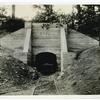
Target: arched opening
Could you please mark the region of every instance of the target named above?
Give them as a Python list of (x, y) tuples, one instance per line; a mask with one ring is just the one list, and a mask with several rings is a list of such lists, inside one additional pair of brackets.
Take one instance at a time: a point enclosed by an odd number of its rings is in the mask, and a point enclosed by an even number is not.
[(44, 52), (37, 54), (35, 57), (35, 67), (38, 69), (36, 70), (40, 72), (44, 75), (49, 75), (57, 71), (58, 68), (57, 63), (57, 58), (55, 54), (48, 52)]

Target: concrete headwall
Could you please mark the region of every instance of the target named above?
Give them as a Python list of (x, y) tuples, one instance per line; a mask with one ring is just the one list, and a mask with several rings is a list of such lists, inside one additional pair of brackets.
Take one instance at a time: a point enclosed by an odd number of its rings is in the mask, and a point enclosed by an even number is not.
[(32, 45), (31, 43), (32, 47), (32, 51), (30, 53), (32, 52), (34, 54), (32, 55), (31, 53), (31, 56), (33, 56), (33, 62), (34, 60), (35, 55), (37, 55), (39, 53), (46, 52), (50, 52), (56, 54), (57, 58), (57, 61), (59, 65), (60, 63), (60, 28), (53, 27), (56, 25), (53, 25), (53, 24), (49, 26), (49, 29), (43, 28), (42, 27), (43, 24), (39, 23), (40, 24), (37, 23), (33, 24), (32, 35), (33, 39), (31, 41)]

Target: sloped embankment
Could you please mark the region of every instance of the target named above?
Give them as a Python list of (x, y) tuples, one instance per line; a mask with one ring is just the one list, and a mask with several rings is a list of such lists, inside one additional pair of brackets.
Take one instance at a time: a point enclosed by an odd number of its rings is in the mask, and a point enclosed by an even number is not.
[(2, 38), (0, 40), (0, 45), (5, 48), (10, 49), (12, 52), (12, 56), (17, 59), (19, 59), (19, 60), (24, 62), (25, 64), (27, 61), (27, 54), (25, 53), (23, 53), (24, 39), (25, 41), (26, 34), (26, 30), (27, 29), (23, 28), (10, 34), (8, 34)]
[(9, 55), (10, 51), (6, 49), (6, 51), (4, 48), (0, 48), (0, 94), (4, 94), (6, 93), (13, 92), (29, 88), (31, 85), (31, 83), (34, 83), (34, 81), (32, 81), (32, 77), (33, 78), (35, 74), (35, 70), (34, 70), (27, 65), (20, 61), (10, 56)]
[(71, 78), (69, 78), (70, 80), (68, 81), (73, 82), (75, 82), (70, 86), (72, 87), (75, 94), (100, 94), (100, 47), (96, 46), (86, 50), (82, 53), (81, 54), (79, 57), (78, 61), (73, 64), (74, 65), (70, 67), (70, 73), (69, 77)]
[(75, 53), (80, 52), (87, 49), (92, 47), (100, 45), (99, 44), (99, 42), (98, 41), (94, 39), (79, 32), (74, 30), (71, 30), (67, 37), (68, 43), (68, 47), (69, 51), (75, 52), (77, 52)]

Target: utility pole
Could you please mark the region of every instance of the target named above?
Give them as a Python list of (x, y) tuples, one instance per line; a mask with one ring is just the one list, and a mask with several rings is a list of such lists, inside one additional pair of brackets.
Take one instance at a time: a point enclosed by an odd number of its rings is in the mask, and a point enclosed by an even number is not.
[(74, 6), (72, 6), (72, 28), (75, 28), (74, 21)]
[(15, 19), (15, 5), (12, 5), (12, 19)]

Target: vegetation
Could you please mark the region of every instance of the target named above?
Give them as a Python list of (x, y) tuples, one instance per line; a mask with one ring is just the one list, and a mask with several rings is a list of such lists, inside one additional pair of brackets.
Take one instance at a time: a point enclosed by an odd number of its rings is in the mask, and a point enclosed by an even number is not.
[(2, 23), (1, 27), (0, 25), (0, 30), (4, 30), (8, 32), (13, 32), (19, 29), (24, 27), (24, 20), (23, 19), (15, 18), (16, 19), (8, 18), (10, 19), (6, 19), (6, 21)]
[(37, 8), (41, 10), (41, 12), (37, 14), (33, 20), (34, 22), (47, 23), (61, 23), (66, 24), (70, 23), (71, 19), (71, 16), (69, 15), (62, 14), (58, 14), (58, 12), (55, 12), (53, 8), (53, 5), (35, 5), (32, 7)]
[(1, 26), (3, 22), (6, 21), (7, 18), (6, 13), (7, 13), (5, 8), (4, 7), (0, 7), (0, 24)]
[(58, 22), (58, 18), (57, 13), (53, 11), (53, 5), (43, 5), (37, 6), (39, 5), (34, 5), (34, 8), (37, 8), (41, 10), (41, 13), (38, 13), (33, 20), (34, 22), (38, 22), (43, 23), (41, 22), (48, 23)]
[(74, 12), (73, 10), (72, 14), (68, 15), (64, 14), (59, 14), (53, 10), (53, 5), (34, 5), (34, 8), (37, 8), (41, 10), (41, 12), (37, 14), (33, 20), (34, 22), (47, 23), (58, 23), (67, 24), (68, 27), (73, 29), (78, 30), (78, 31), (90, 36), (98, 40), (99, 40), (100, 30), (100, 5), (85, 5), (79, 6), (81, 5), (76, 5), (75, 4), (74, 9), (77, 9), (77, 12)]
[[(13, 32), (19, 29), (24, 27), (24, 20), (22, 19), (16, 18), (15, 15), (15, 5), (12, 5), (12, 16), (11, 17), (6, 15), (7, 13), (6, 8), (2, 7), (0, 9), (0, 30), (8, 32)], [(0, 35), (4, 33), (2, 32), (1, 32)]]
[(19, 29), (24, 27), (24, 20), (22, 19), (17, 18), (13, 19), (12, 18), (8, 19), (4, 24), (3, 22), (1, 29), (4, 29), (9, 32), (13, 32)]
[(79, 6), (81, 5), (76, 5), (75, 7), (77, 10), (77, 12), (75, 16), (76, 16), (74, 19), (75, 23), (75, 27), (76, 26), (78, 27), (73, 29), (77, 29), (79, 31), (92, 37), (99, 37), (100, 25), (100, 6), (98, 5), (85, 5)]

